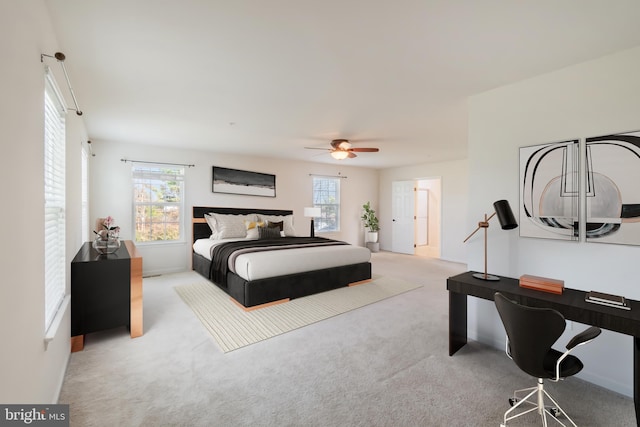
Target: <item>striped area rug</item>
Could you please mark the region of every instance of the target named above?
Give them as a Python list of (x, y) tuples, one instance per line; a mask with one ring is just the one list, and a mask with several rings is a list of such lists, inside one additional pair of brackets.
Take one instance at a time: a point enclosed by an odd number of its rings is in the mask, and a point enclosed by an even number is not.
[(201, 321), (225, 353), (290, 331), (417, 288), (421, 286), (398, 279), (386, 277), (376, 277), (371, 282), (356, 286), (342, 288), (292, 300), (288, 302), (246, 312), (232, 302), (227, 294), (211, 283), (206, 281), (186, 285), (176, 286), (175, 290)]

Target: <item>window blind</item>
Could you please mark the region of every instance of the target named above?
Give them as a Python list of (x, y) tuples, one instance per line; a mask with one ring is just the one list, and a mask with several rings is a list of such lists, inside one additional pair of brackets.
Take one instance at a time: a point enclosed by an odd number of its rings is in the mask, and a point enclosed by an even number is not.
[(66, 283), (65, 272), (65, 111), (64, 103), (51, 74), (47, 70), (45, 79), (44, 114), (44, 249), (45, 295), (45, 332), (49, 329), (54, 318), (64, 299)]

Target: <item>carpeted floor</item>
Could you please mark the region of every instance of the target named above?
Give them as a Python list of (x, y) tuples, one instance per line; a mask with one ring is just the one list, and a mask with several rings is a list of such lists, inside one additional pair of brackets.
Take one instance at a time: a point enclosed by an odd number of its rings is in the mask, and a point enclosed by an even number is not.
[(232, 302), (227, 294), (207, 281), (177, 286), (174, 288), (186, 304), (190, 307), (224, 352), (231, 351), (332, 317), (420, 287), (420, 285), (389, 277), (374, 277), (371, 282), (355, 286), (341, 288), (250, 311), (245, 311)]
[[(423, 287), (224, 354), (189, 307), (182, 301), (173, 287), (201, 280), (196, 273), (189, 272), (144, 279), (144, 336), (131, 340), (124, 328), (87, 335), (84, 351), (72, 354), (59, 402), (70, 404), (71, 426), (207, 426), (238, 427), (242, 426), (367, 427), (498, 426), (512, 390), (535, 385), (535, 381), (519, 370), (503, 351), (471, 341), (453, 357), (448, 356), (448, 297), (445, 278), (466, 270), (464, 265), (382, 252), (373, 254), (373, 274), (401, 279)], [(557, 384), (549, 384), (549, 390), (579, 426), (635, 426), (633, 400), (575, 378)], [(539, 425), (538, 419), (533, 416), (508, 425), (519, 426)]]

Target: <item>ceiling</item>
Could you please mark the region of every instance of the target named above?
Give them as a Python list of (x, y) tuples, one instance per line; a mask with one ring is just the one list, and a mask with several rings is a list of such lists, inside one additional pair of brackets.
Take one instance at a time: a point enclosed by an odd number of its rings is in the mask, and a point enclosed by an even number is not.
[[(636, 0), (395, 0), (391, 1), (349, 0), (46, 0), (61, 50), (66, 56), (65, 64), (91, 140), (172, 146), (193, 149), (380, 168), (466, 158), (467, 124), (466, 98), (474, 94), (640, 45), (640, 3)], [(357, 158), (338, 161), (325, 152), (304, 147), (328, 147), (333, 138), (351, 139), (355, 147), (378, 147), (380, 153), (359, 153)]]

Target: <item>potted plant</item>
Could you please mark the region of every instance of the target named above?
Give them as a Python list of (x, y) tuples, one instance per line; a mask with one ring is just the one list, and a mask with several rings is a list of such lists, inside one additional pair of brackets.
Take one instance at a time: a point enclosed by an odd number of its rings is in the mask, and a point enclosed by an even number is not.
[(363, 213), (361, 218), (365, 226), (368, 230), (367, 237), (367, 242), (374, 242), (374, 243), (378, 241), (379, 223), (377, 216), (375, 215), (375, 211), (371, 207), (370, 202), (363, 205)]

